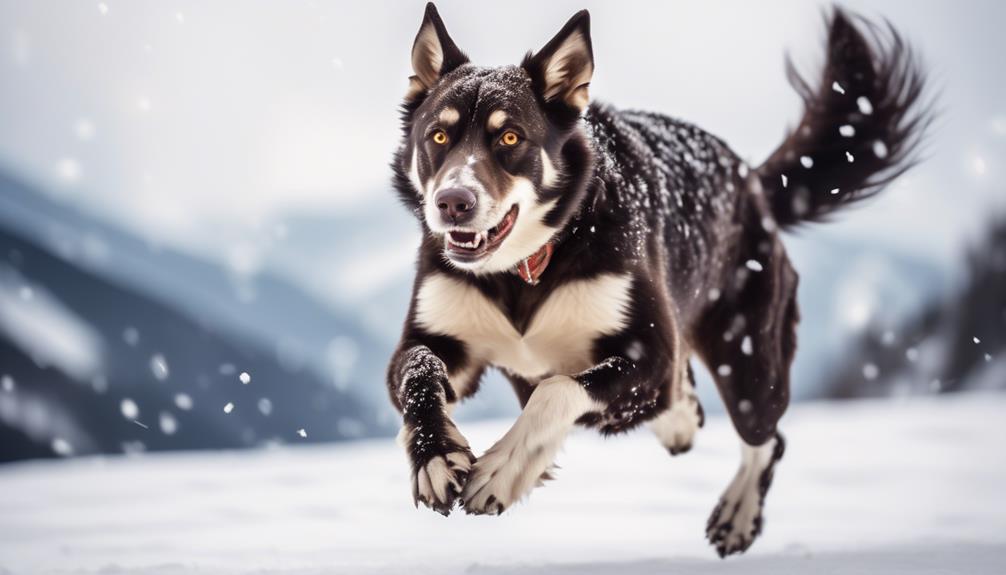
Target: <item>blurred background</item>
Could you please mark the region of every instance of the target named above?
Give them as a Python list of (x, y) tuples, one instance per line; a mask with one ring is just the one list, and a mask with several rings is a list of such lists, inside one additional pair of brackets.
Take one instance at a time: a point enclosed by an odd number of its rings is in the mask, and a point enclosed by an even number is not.
[[(399, 138), (397, 107), (410, 75), (409, 52), (424, 9), (421, 2), (37, 2), (1, 0), (0, 22), (0, 460), (339, 441), (394, 434), (398, 425), (386, 397), (383, 373), (406, 311), (420, 229), (391, 192), (388, 163)], [(826, 226), (809, 227), (785, 238), (801, 280), (802, 321), (793, 379), (796, 401), (882, 396), (897, 398), (1006, 387), (1006, 173), (1006, 81), (995, 58), (1006, 51), (1006, 4), (994, 0), (970, 2), (887, 0), (842, 3), (871, 17), (888, 17), (915, 47), (927, 66), (940, 113), (924, 148), (925, 161), (876, 200)], [(695, 123), (721, 137), (755, 166), (763, 160), (800, 116), (800, 102), (784, 79), (783, 55), (788, 51), (801, 69), (814, 73), (823, 42), (822, 3), (801, 1), (717, 2), (439, 2), (440, 10), (456, 42), (479, 64), (517, 63), (526, 50), (542, 46), (577, 8), (591, 8), (596, 68), (591, 95), (618, 105), (660, 111)], [(459, 416), (469, 420), (515, 414), (518, 406), (508, 386), (494, 373)], [(707, 379), (698, 383), (708, 412), (722, 409)]]

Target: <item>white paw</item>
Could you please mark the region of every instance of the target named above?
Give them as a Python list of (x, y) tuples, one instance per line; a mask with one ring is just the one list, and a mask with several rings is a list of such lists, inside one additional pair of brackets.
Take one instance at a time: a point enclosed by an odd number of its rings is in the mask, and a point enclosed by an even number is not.
[(471, 470), (471, 454), (463, 451), (457, 451), (435, 456), (413, 473), (412, 480), (414, 502), (417, 506), (421, 502), (426, 506), (444, 515), (448, 515), (462, 491)]
[(673, 455), (678, 455), (689, 451), (693, 444), (696, 433), (703, 424), (703, 414), (697, 398), (693, 395), (687, 395), (650, 422), (649, 426), (663, 446)]
[(761, 532), (762, 526), (762, 510), (765, 496), (772, 478), (774, 464), (781, 458), (783, 449), (781, 435), (758, 447), (744, 446), (742, 466), (710, 516), (707, 526), (707, 538), (721, 557), (746, 551)]
[(535, 487), (542, 485), (543, 481), (551, 478), (549, 471), (558, 448), (558, 444), (529, 447), (522, 441), (516, 440), (508, 434), (476, 461), (462, 495), (462, 503), (467, 513), (478, 515), (486, 514), (498, 515), (525, 496)]

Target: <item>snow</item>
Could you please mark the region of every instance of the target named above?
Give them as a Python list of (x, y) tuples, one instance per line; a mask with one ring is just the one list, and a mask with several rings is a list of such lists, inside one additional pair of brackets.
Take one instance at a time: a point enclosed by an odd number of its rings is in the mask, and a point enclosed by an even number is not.
[(175, 406), (184, 411), (190, 411), (193, 407), (194, 403), (190, 395), (183, 393), (179, 393), (175, 395), (174, 400)]
[(135, 420), (139, 415), (139, 409), (137, 404), (130, 398), (121, 399), (120, 408), (121, 413), (126, 420)]
[(251, 381), (251, 375), (246, 372), (241, 372), (239, 376), (239, 379), (242, 384), (246, 385), (250, 383)]
[[(286, 447), (259, 451), (144, 455), (37, 462), (0, 467), (0, 573), (328, 573), (746, 573), (872, 572), (925, 574), (995, 572), (1006, 560), (1006, 501), (1001, 494), (1006, 465), (1000, 443), (1006, 431), (1006, 395), (979, 395), (795, 406), (782, 422), (788, 445), (767, 501), (765, 533), (746, 556), (719, 561), (703, 540), (705, 520), (740, 461), (737, 440), (726, 419), (711, 416), (690, 453), (671, 459), (647, 431), (605, 440), (590, 432), (575, 433), (559, 457), (559, 478), (501, 517), (469, 517), (456, 511), (449, 519), (412, 506), (405, 455), (391, 439), (327, 446)], [(462, 426), (478, 454), (503, 434), (507, 422)]]

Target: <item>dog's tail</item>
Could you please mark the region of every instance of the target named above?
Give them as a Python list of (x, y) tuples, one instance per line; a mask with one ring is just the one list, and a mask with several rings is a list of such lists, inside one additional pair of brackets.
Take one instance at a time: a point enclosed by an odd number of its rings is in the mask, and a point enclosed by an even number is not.
[(873, 196), (916, 163), (919, 144), (932, 117), (930, 106), (922, 101), (925, 83), (921, 68), (911, 49), (889, 23), (882, 27), (835, 7), (827, 19), (828, 31), (826, 62), (822, 76), (813, 87), (796, 72), (791, 60), (787, 59), (787, 74), (790, 82), (804, 100), (805, 112), (798, 126), (758, 170), (759, 175), (777, 223), (782, 228), (804, 222), (825, 221), (832, 212), (847, 204)]

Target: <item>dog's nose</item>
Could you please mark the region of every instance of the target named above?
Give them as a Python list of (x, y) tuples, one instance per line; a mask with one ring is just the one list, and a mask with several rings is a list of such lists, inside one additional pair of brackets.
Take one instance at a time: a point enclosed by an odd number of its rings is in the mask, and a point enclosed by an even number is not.
[(465, 222), (471, 219), (474, 215), (474, 208), (476, 204), (477, 198), (474, 192), (467, 188), (462, 187), (446, 188), (438, 192), (435, 197), (435, 202), (440, 212), (441, 216), (445, 221), (457, 224)]

